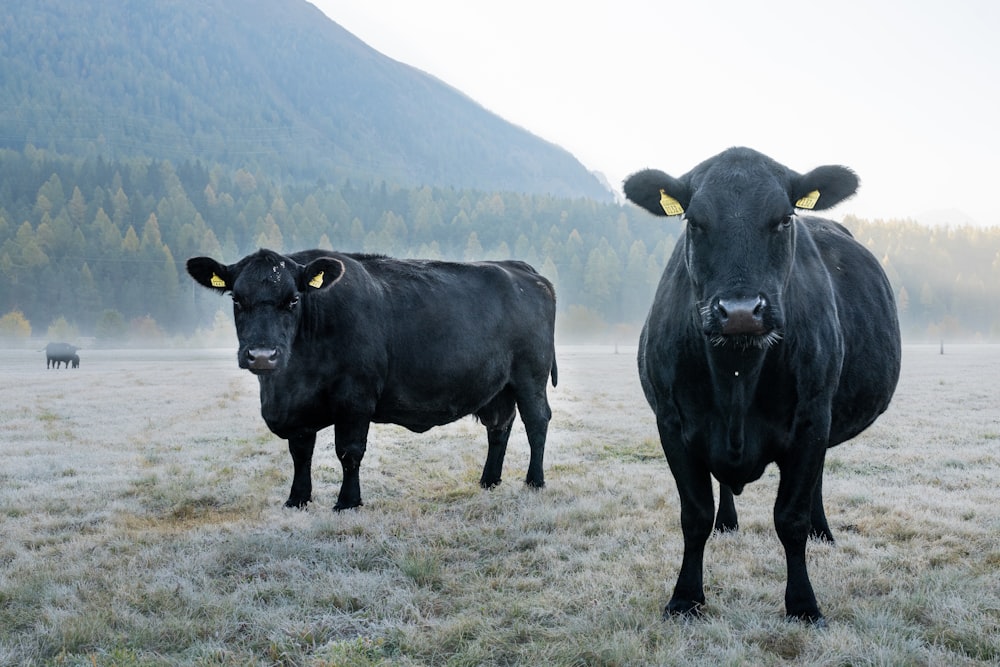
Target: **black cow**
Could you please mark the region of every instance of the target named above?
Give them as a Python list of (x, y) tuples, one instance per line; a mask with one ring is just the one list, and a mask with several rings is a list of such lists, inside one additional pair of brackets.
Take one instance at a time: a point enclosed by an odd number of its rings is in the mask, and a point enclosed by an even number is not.
[(45, 349), (47, 362), (47, 368), (59, 368), (61, 364), (65, 364), (65, 368), (70, 368), (71, 363), (73, 368), (79, 368), (80, 358), (76, 353), (79, 348), (70, 344), (60, 342), (58, 343), (48, 343)]
[(732, 498), (774, 462), (781, 472), (773, 518), (787, 561), (786, 610), (789, 617), (823, 623), (806, 568), (805, 547), (810, 532), (832, 539), (822, 508), (821, 481), (826, 450), (859, 434), (888, 407), (900, 370), (900, 338), (893, 292), (877, 260), (840, 225), (825, 219), (796, 215), (796, 209), (827, 209), (855, 193), (859, 181), (845, 166), (824, 166), (802, 175), (749, 148), (733, 148), (705, 161), (678, 179), (656, 170), (643, 170), (625, 180), (626, 197), (656, 215), (683, 215), (687, 224), (665, 269), (639, 341), (638, 364), (642, 387), (656, 417), (661, 442), (680, 496), (684, 552), (678, 580), (664, 613), (698, 615), (705, 600), (703, 586), (703, 549), (713, 527), (712, 476), (722, 484), (719, 527), (736, 527)]
[(288, 440), (295, 474), (286, 506), (302, 507), (311, 500), (311, 459), (318, 430), (334, 425), (335, 447), (344, 475), (335, 510), (362, 506), (358, 476), (371, 422), (398, 424), (418, 433), (472, 414), (487, 428), (488, 452), (480, 484), (486, 488), (501, 483), (501, 470), (516, 408), (525, 426), (531, 454), (525, 483), (534, 487), (544, 486), (543, 456), (550, 411), (546, 391), (548, 379), (557, 382), (554, 342), (555, 294), (551, 283), (525, 263), (514, 261), (467, 263), (393, 259), (389, 257), (310, 250), (286, 255), (262, 249), (229, 266), (206, 257), (190, 258), (186, 269), (197, 282), (221, 293), (231, 291), (239, 343), (238, 364), (259, 377), (262, 416), (273, 433)]

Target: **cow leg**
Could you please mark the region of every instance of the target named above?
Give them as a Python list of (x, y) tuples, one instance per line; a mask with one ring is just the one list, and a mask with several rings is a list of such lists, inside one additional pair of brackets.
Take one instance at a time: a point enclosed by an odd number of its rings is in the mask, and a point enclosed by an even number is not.
[(812, 501), (810, 537), (829, 542), (834, 544), (835, 541), (827, 521), (823, 504), (822, 487), (822, 473), (816, 483)]
[(715, 522), (715, 530), (722, 532), (738, 531), (738, 522), (734, 499), (734, 495), (731, 488), (724, 484), (720, 484), (719, 502), (719, 506)]
[(705, 601), (703, 582), (703, 562), (705, 545), (713, 529), (714, 501), (711, 475), (701, 467), (695, 467), (689, 459), (681, 442), (679, 429), (669, 429), (661, 423), (659, 429), (662, 446), (677, 487), (680, 500), (682, 533), (684, 540), (684, 549), (681, 567), (673, 593), (664, 611), (664, 615), (699, 616)]
[(542, 388), (523, 399), (518, 396), (517, 407), (524, 425), (530, 449), (530, 459), (525, 482), (529, 487), (541, 488), (545, 485), (543, 466), (544, 453), (548, 424), (551, 418), (551, 410), (548, 404), (545, 392), (545, 384), (548, 380), (547, 375), (542, 381)]
[(498, 396), (479, 412), (477, 416), (486, 428), (488, 441), (488, 452), (480, 482), (481, 488), (491, 488), (500, 484), (504, 459), (515, 415), (515, 403), (512, 393), (505, 388)]
[(293, 437), (288, 439), (288, 444), (294, 467), (294, 473), (289, 497), (285, 503), (285, 507), (296, 508), (305, 507), (311, 500), (311, 462), (315, 443), (316, 433)]
[(811, 507), (817, 476), (822, 476), (822, 460), (814, 470), (799, 468), (792, 470), (782, 469), (774, 511), (775, 528), (785, 551), (787, 570), (785, 601), (787, 617), (824, 625), (823, 617), (819, 609), (808, 574), (805, 553), (811, 522)]
[(359, 475), (359, 469), (366, 450), (367, 437), (370, 424), (368, 419), (335, 424), (335, 447), (336, 453), (342, 465), (343, 477), (337, 501), (333, 509), (337, 511), (358, 507), (363, 505), (361, 497)]
[(665, 609), (665, 615), (678, 615), (699, 616), (705, 601), (703, 582), (703, 562), (705, 545), (713, 527), (712, 519), (714, 506), (710, 477), (706, 474), (697, 478), (682, 479), (675, 475), (681, 503), (681, 520), (684, 543), (684, 549), (681, 567), (673, 593)]
[(488, 445), (488, 453), (480, 481), (480, 487), (489, 489), (498, 486), (501, 482), (502, 469), (507, 446), (513, 423), (512, 419), (504, 426), (487, 429)]

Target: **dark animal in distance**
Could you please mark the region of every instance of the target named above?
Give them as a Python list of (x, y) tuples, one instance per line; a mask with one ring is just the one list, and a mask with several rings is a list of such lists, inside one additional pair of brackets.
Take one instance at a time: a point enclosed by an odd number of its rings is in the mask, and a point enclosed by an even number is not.
[(776, 530), (785, 552), (787, 568), (785, 603), (787, 616), (824, 624), (806, 568), (805, 549), (809, 533), (832, 540), (822, 504), (822, 475), (826, 450), (861, 433), (887, 408), (899, 377), (901, 355), (899, 329), (893, 291), (878, 261), (839, 224), (822, 218), (796, 214), (796, 209), (827, 209), (855, 193), (859, 181), (845, 166), (823, 166), (802, 175), (753, 150), (735, 147), (709, 159), (678, 179), (649, 168), (630, 176), (623, 185), (627, 198), (656, 215), (684, 215), (685, 227), (662, 276), (639, 341), (638, 364), (642, 387), (656, 418), (661, 443), (679, 492), (684, 551), (678, 579), (665, 614), (699, 615), (704, 604), (703, 553), (713, 526), (712, 476), (722, 484), (717, 528), (737, 527), (732, 495), (759, 478), (770, 463), (776, 463), (781, 474), (773, 514)]
[(262, 415), (271, 431), (288, 442), (295, 473), (286, 506), (300, 508), (312, 500), (311, 460), (318, 431), (333, 424), (336, 451), (344, 474), (335, 510), (362, 506), (359, 473), (371, 422), (398, 424), (418, 433), (472, 414), (487, 428), (488, 452), (480, 483), (484, 487), (499, 485), (509, 434), (518, 411), (524, 424), (531, 454), (525, 483), (536, 488), (544, 485), (543, 454), (551, 412), (546, 394), (548, 379), (558, 382), (554, 345), (555, 294), (551, 283), (527, 264), (516, 261), (465, 263), (394, 259), (381, 256), (309, 250), (286, 255), (263, 249), (227, 266), (205, 256), (189, 259), (186, 269), (197, 282), (220, 293), (231, 292), (239, 344), (238, 364), (258, 376)]
[(78, 368), (80, 363), (80, 358), (76, 353), (79, 348), (70, 344), (61, 342), (53, 342), (47, 344), (45, 349), (47, 362), (47, 368), (59, 368), (61, 364), (65, 364), (65, 368), (70, 368), (71, 363), (73, 368)]

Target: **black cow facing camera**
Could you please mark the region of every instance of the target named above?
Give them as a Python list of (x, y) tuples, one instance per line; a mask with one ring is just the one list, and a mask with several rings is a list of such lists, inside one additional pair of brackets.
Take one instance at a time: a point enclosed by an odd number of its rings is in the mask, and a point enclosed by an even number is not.
[(335, 510), (361, 506), (359, 467), (365, 452), (370, 422), (395, 423), (418, 433), (472, 414), (487, 428), (488, 452), (480, 483), (485, 488), (498, 485), (515, 413), (519, 411), (531, 449), (526, 484), (543, 487), (543, 453), (551, 412), (546, 396), (548, 379), (557, 382), (554, 342), (555, 296), (552, 284), (525, 263), (514, 261), (467, 263), (393, 259), (381, 256), (309, 250), (285, 255), (263, 249), (228, 266), (206, 257), (188, 259), (187, 272), (203, 286), (232, 296), (239, 345), (238, 364), (258, 376), (262, 416), (272, 432), (288, 441), (295, 474), (286, 506), (301, 507), (311, 501), (311, 462), (317, 431), (333, 424), (336, 450), (344, 474)]
[(893, 292), (879, 262), (840, 225), (825, 219), (797, 214), (796, 209), (825, 210), (855, 193), (859, 181), (851, 169), (826, 165), (802, 175), (753, 150), (735, 147), (709, 159), (678, 179), (656, 170), (639, 171), (624, 182), (625, 196), (656, 215), (683, 215), (686, 226), (665, 269), (639, 341), (638, 364), (642, 388), (656, 416), (661, 442), (680, 496), (684, 552), (678, 580), (665, 612), (697, 616), (704, 602), (702, 553), (713, 528), (714, 503), (711, 477), (721, 482), (720, 507), (714, 526), (734, 530), (738, 524), (732, 495), (760, 477), (768, 464), (776, 463), (781, 474), (773, 518), (787, 561), (786, 612), (791, 617), (821, 623), (822, 617), (806, 569), (805, 546), (810, 534), (833, 541), (822, 505), (822, 475), (826, 450), (861, 433), (889, 406), (900, 372), (900, 337)]

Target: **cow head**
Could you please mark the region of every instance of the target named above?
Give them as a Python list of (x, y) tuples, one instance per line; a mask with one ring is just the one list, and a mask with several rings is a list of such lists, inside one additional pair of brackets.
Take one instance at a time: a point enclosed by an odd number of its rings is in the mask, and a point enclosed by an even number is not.
[(224, 265), (209, 257), (193, 257), (187, 261), (187, 272), (200, 284), (221, 293), (230, 292), (233, 300), (234, 316), (239, 343), (238, 364), (256, 374), (280, 371), (287, 363), (303, 311), (314, 294), (330, 288), (344, 275), (344, 263), (335, 257), (320, 257), (306, 265), (301, 265), (289, 258), (272, 251), (262, 249), (234, 264)]
[(703, 332), (714, 344), (766, 348), (781, 338), (783, 325), (782, 297), (793, 265), (798, 225), (796, 209), (824, 210), (853, 195), (859, 183), (856, 175), (844, 166), (823, 166), (801, 175), (751, 149), (733, 148), (705, 161), (678, 179), (651, 168), (626, 178), (623, 189), (628, 199), (658, 216), (683, 215), (686, 225), (682, 240), (687, 272), (690, 279)]

